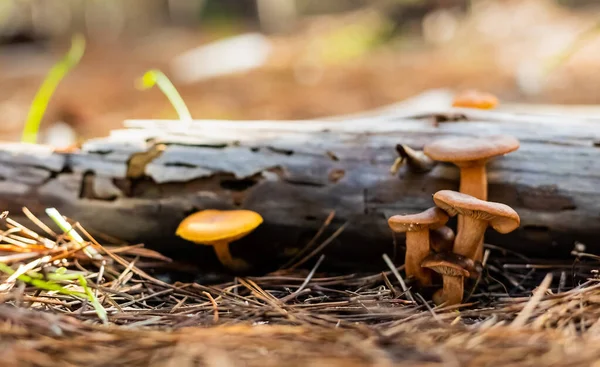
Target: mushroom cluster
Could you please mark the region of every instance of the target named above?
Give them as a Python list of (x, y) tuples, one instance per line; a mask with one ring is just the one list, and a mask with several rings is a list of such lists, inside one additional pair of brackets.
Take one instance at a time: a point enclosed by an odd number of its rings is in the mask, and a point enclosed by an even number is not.
[[(504, 135), (495, 135), (485, 137), (456, 137), (441, 139), (424, 146), (423, 154), (433, 161), (452, 163), (460, 169), (460, 180), (459, 191), (443, 190), (436, 192), (433, 196), (434, 206), (420, 213), (405, 215), (394, 215), (388, 219), (388, 225), (394, 233), (406, 233), (405, 273), (408, 279), (412, 281), (419, 287), (430, 287), (434, 282), (434, 273), (442, 276), (443, 288), (432, 294), (434, 303), (452, 305), (462, 303), (465, 278), (477, 278), (481, 271), (484, 237), (486, 231), (489, 227), (502, 234), (512, 232), (520, 226), (520, 216), (511, 208), (505, 204), (488, 201), (488, 189), (486, 165), (493, 158), (505, 155), (518, 149), (521, 144), (515, 137)], [(446, 224), (450, 217), (458, 216), (456, 235)]]

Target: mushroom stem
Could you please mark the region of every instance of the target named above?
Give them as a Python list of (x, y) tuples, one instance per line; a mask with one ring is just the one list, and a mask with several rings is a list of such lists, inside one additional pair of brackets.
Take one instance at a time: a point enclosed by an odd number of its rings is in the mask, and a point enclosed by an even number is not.
[(487, 192), (487, 176), (485, 164), (479, 164), (475, 165), (463, 166), (460, 169), (460, 183), (459, 192), (470, 195), (481, 200), (487, 200), (488, 193)]
[(474, 256), (473, 260), (479, 262), (480, 264), (483, 260), (483, 247), (484, 237), (482, 237), (480, 242), (477, 248), (477, 250)]
[(212, 244), (215, 252), (219, 260), (223, 265), (231, 270), (236, 271), (242, 271), (248, 268), (248, 264), (242, 259), (233, 258), (230, 252), (229, 246), (229, 242), (225, 241), (213, 242)]
[[(470, 195), (481, 200), (487, 200), (488, 193), (487, 176), (486, 168), (485, 164), (464, 166), (460, 167), (460, 177), (459, 192)], [(457, 219), (457, 232), (461, 232), (464, 225), (463, 216), (459, 215)]]
[(457, 234), (454, 245), (453, 250), (454, 253), (467, 257), (474, 260), (481, 261), (481, 259), (476, 259), (475, 256), (483, 252), (478, 250), (483, 244), (483, 238), (488, 225), (487, 221), (478, 219), (468, 216), (462, 216), (462, 225)]
[(429, 269), (421, 267), (421, 264), (426, 257), (430, 254), (430, 237), (429, 230), (425, 229), (420, 231), (410, 232), (406, 232), (406, 244), (405, 267), (405, 272), (408, 277), (412, 276), (418, 281), (419, 285), (428, 286), (432, 284), (432, 275)]
[(461, 303), (463, 298), (464, 286), (463, 277), (459, 276), (443, 275), (443, 288), (435, 293), (433, 296), (433, 300), (436, 305), (439, 305), (446, 302), (446, 306), (455, 305)]

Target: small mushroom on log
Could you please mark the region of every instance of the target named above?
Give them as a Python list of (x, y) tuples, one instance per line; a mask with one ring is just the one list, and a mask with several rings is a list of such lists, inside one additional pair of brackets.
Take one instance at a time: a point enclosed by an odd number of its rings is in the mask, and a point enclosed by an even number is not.
[(403, 144), (396, 144), (396, 150), (399, 156), (400, 163), (406, 162), (407, 165), (412, 172), (419, 173), (424, 173), (430, 171), (435, 165), (437, 163), (430, 158), (421, 151), (418, 151), (413, 149), (407, 145)]
[(454, 98), (452, 104), (453, 107), (471, 108), (482, 109), (486, 110), (493, 109), (497, 106), (499, 102), (497, 97), (492, 94), (476, 90), (471, 89), (457, 94)]

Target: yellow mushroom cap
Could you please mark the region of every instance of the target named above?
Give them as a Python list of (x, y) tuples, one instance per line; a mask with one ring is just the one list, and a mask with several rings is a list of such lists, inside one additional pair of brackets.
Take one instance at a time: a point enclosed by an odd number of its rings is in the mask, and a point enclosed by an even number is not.
[(211, 209), (195, 213), (187, 217), (181, 222), (176, 231), (176, 235), (186, 240), (201, 244), (211, 245), (213, 243), (222, 241), (231, 242), (241, 238), (251, 232), (263, 222), (263, 218), (258, 213), (248, 210), (215, 210)]

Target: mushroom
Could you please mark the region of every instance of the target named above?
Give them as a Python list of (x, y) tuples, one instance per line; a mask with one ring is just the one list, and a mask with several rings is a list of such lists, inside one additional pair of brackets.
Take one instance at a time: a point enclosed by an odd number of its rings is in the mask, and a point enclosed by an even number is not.
[(432, 279), (432, 275), (428, 270), (421, 267), (421, 261), (430, 254), (430, 237), (429, 230), (438, 228), (444, 226), (450, 217), (441, 209), (435, 206), (420, 213), (409, 215), (395, 215), (389, 218), (388, 224), (392, 230), (397, 233), (406, 233), (406, 244), (405, 269), (407, 277), (414, 277), (419, 285), (423, 286), (427, 286), (431, 285)]
[(401, 161), (402, 162), (406, 161), (408, 168), (413, 172), (418, 173), (422, 173), (427, 172), (431, 170), (435, 164), (435, 162), (421, 151), (415, 150), (406, 145), (402, 144), (396, 144), (396, 150), (398, 154)]
[(440, 252), (452, 251), (453, 245), (454, 245), (455, 235), (454, 231), (450, 227), (444, 226), (439, 228), (431, 230), (430, 233), (430, 249), (437, 253)]
[(437, 206), (442, 209), (452, 217), (458, 214), (462, 215), (463, 219), (463, 224), (456, 236), (453, 249), (454, 253), (473, 259), (477, 261), (481, 261), (483, 250), (483, 240), (486, 229), (489, 225), (498, 232), (503, 234), (511, 232), (520, 226), (520, 217), (514, 210), (505, 204), (481, 200), (469, 195), (450, 190), (441, 190), (434, 194), (433, 199)]
[[(429, 144), (424, 147), (424, 153), (431, 158), (438, 161), (451, 162), (460, 168), (460, 180), (459, 191), (482, 200), (487, 200), (488, 196), (488, 187), (486, 165), (489, 160), (495, 157), (507, 154), (518, 149), (520, 145), (519, 141), (514, 137), (507, 135), (493, 135), (485, 138), (469, 137), (454, 137), (441, 139)], [(463, 225), (463, 218), (459, 215), (457, 228), (457, 232), (461, 232)]]
[(453, 100), (452, 106), (455, 107), (473, 108), (480, 109), (492, 109), (496, 107), (499, 102), (497, 97), (492, 94), (475, 90), (468, 90), (463, 92), (456, 95)]
[(263, 222), (263, 218), (257, 213), (249, 210), (215, 210), (211, 209), (198, 212), (186, 217), (179, 225), (176, 231), (176, 235), (194, 243), (213, 246), (215, 253), (222, 264), (233, 271), (242, 271), (248, 268), (248, 264), (241, 259), (232, 258), (229, 248), (230, 243), (243, 237), (250, 233)]
[(470, 259), (460, 255), (450, 252), (444, 252), (442, 253), (432, 254), (424, 259), (421, 266), (432, 270), (442, 275), (443, 283), (443, 288), (435, 292), (432, 298), (435, 304), (439, 305), (445, 302), (449, 305), (461, 304), (464, 291), (464, 278), (477, 278), (481, 270), (481, 266)]
[(460, 192), (470, 195), (482, 200), (487, 200), (487, 182), (486, 165), (489, 160), (495, 157), (507, 154), (518, 149), (520, 145), (519, 141), (514, 137), (507, 135), (494, 135), (485, 137), (454, 137), (441, 139), (424, 146), (424, 153), (434, 160), (445, 162), (451, 162), (460, 168)]

